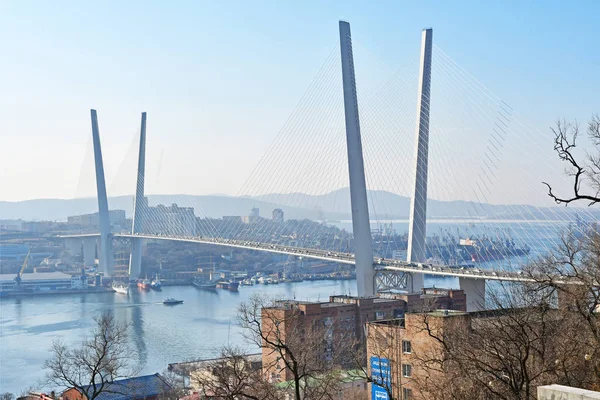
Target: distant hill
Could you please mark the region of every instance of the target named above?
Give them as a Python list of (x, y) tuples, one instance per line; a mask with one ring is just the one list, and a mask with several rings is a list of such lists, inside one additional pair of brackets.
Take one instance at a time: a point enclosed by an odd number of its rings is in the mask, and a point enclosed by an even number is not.
[[(180, 206), (194, 207), (197, 216), (205, 216), (219, 218), (225, 215), (248, 215), (252, 207), (260, 208), (261, 216), (269, 217), (274, 208), (283, 208), (286, 219), (343, 220), (351, 219), (350, 197), (348, 187), (316, 196), (299, 193), (261, 195), (254, 197), (240, 197), (221, 195), (149, 195), (149, 205), (176, 203)], [(600, 210), (591, 208), (560, 207), (540, 208), (529, 205), (495, 205), (461, 201), (442, 201), (430, 199), (428, 203), (428, 218), (483, 218), (506, 219), (574, 219), (574, 214), (578, 213), (586, 219), (600, 219)], [(79, 199), (40, 199), (15, 202), (0, 201), (0, 219), (46, 220), (63, 221), (69, 216), (96, 212), (98, 207), (96, 198), (81, 198)], [(385, 191), (368, 191), (371, 219), (408, 219), (410, 199)], [(124, 209), (130, 217), (133, 209), (133, 196), (109, 197), (109, 208), (114, 209)]]
[[(483, 218), (506, 219), (562, 219), (573, 218), (575, 212), (587, 217), (596, 219), (600, 218), (600, 209), (573, 207), (537, 207), (529, 205), (496, 205), (464, 201), (442, 201), (429, 199), (427, 206), (428, 218)], [(300, 193), (278, 194), (268, 194), (255, 197), (260, 200), (285, 206), (302, 204), (305, 208), (319, 209), (326, 213), (332, 213), (350, 215), (350, 197), (349, 188), (344, 188), (323, 195), (313, 196)], [(369, 211), (371, 219), (408, 219), (411, 198), (384, 191), (373, 190), (368, 192)]]

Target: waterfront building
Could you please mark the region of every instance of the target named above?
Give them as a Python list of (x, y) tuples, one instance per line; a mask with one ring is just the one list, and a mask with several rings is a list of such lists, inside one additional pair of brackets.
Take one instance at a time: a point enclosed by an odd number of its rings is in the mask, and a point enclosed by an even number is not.
[(284, 221), (284, 213), (282, 209), (278, 208), (277, 208), (273, 210), (272, 214), (272, 218), (273, 222), (279, 223), (283, 223)]
[[(21, 275), (21, 282), (18, 288), (23, 291), (38, 292), (45, 292), (61, 290), (86, 289), (87, 285), (87, 278), (81, 275), (71, 275), (60, 272), (35, 272), (33, 273), (26, 273)], [(17, 274), (0, 274), (0, 293), (8, 293), (13, 291), (17, 288), (17, 284), (15, 280)]]
[(9, 260), (20, 261), (24, 260), (28, 253), (29, 253), (30, 247), (24, 244), (16, 244), (4, 243), (0, 245), (0, 260)]

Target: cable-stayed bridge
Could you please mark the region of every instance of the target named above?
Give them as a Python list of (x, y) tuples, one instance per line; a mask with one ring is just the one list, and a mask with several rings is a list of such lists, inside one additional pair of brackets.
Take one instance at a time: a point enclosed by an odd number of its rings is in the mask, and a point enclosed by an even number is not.
[[(340, 43), (330, 55), (294, 112), (242, 189), (241, 196), (283, 202), (291, 208), (311, 203), (319, 214), (323, 211), (310, 202), (320, 194), (349, 185), (349, 197), (334, 198), (332, 207), (349, 199), (352, 231), (307, 219), (283, 222), (283, 217), (261, 218), (257, 213), (244, 218), (233, 216), (217, 219), (202, 215), (202, 206), (151, 206), (145, 196), (146, 176), (146, 113), (142, 113), (131, 233), (111, 232), (108, 203), (97, 114), (91, 110), (93, 146), (101, 233), (61, 236), (73, 242), (100, 239), (99, 258), (102, 271), (109, 277), (113, 273), (111, 242), (116, 239), (128, 240), (131, 246), (129, 277), (134, 280), (141, 274), (142, 240), (166, 240), (240, 248), (355, 265), (359, 297), (373, 295), (379, 290), (392, 288), (416, 291), (423, 287), (424, 274), (457, 277), (467, 296), (469, 309), (474, 309), (484, 301), (486, 280), (527, 281), (517, 269), (470, 267), (459, 258), (458, 239), (474, 235), (476, 229), (468, 224), (464, 231), (447, 231), (427, 237), (428, 199), (434, 196), (451, 202), (467, 194), (471, 201), (465, 203), (462, 217), (487, 228), (487, 234), (480, 234), (476, 240), (486, 248), (478, 257), (509, 259), (529, 254), (529, 244), (543, 250), (551, 249), (546, 232), (540, 225), (523, 221), (539, 218), (540, 209), (519, 205), (489, 207), (488, 202), (500, 194), (519, 196), (529, 183), (502, 169), (507, 151), (520, 161), (530, 157), (527, 146), (532, 140), (531, 131), (506, 103), (497, 98), (442, 51), (434, 47), (432, 29), (422, 31), (420, 55), (382, 82), (376, 82), (358, 92), (354, 60), (355, 53), (348, 23), (340, 21)], [(404, 237), (385, 227), (374, 234), (372, 220), (392, 220), (401, 210), (391, 210), (377, 195), (390, 187), (393, 191), (406, 193), (411, 198), (408, 213), (408, 234)], [(498, 219), (512, 217), (521, 233), (518, 238), (528, 243), (520, 247), (505, 231)], [(391, 257), (393, 249), (406, 250), (405, 258)], [(501, 174), (508, 174), (512, 181), (499, 186)], [(565, 222), (567, 217), (550, 210), (556, 220)], [(511, 138), (519, 134), (519, 146), (511, 146)], [(435, 71), (439, 88), (432, 86), (432, 75)], [(442, 100), (435, 109), (437, 93)], [(411, 74), (412, 67), (418, 67), (418, 73)], [(415, 83), (406, 77), (417, 77)]]

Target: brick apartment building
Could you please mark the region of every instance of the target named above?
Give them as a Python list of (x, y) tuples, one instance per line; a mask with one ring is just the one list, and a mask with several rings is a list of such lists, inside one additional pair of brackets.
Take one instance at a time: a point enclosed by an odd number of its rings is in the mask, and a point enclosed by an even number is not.
[[(442, 357), (444, 351), (441, 343), (431, 337), (425, 328), (424, 313), (407, 313), (404, 318), (381, 321), (372, 321), (367, 324), (367, 355), (370, 373), (373, 379), (380, 382), (379, 388), (371, 384), (372, 398), (388, 399), (387, 391), (391, 391), (393, 398), (405, 400), (414, 399), (428, 399), (427, 393), (420, 392), (415, 382), (423, 382), (424, 378), (435, 380), (431, 370), (426, 371), (418, 366), (421, 359)], [(466, 329), (470, 324), (470, 314), (461, 311), (447, 310), (437, 310), (427, 313), (427, 323), (434, 335), (443, 335), (444, 330), (461, 326)]]
[[(403, 318), (406, 312), (430, 310), (441, 308), (447, 309), (466, 310), (466, 297), (463, 291), (446, 289), (424, 288), (421, 293), (408, 294), (396, 293), (386, 293), (379, 297), (360, 298), (345, 295), (331, 296), (328, 302), (305, 302), (293, 300), (283, 300), (270, 307), (262, 309), (263, 331), (277, 335), (283, 343), (291, 342), (300, 347), (304, 341), (312, 343), (323, 342), (322, 357), (326, 359), (335, 352), (335, 343), (354, 341), (365, 341), (365, 326), (366, 322)], [(263, 372), (268, 380), (274, 382), (291, 380), (292, 376), (290, 371), (286, 369), (284, 363), (279, 354), (268, 347), (262, 350)], [(310, 334), (323, 336), (318, 338), (306, 338)]]

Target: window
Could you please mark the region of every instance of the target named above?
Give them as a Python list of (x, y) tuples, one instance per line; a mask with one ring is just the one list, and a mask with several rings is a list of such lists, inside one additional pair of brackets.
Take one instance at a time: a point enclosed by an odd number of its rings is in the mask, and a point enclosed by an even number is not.
[(384, 319), (385, 315), (385, 312), (383, 311), (376, 311), (375, 316), (375, 318), (376, 320), (380, 320)]
[(402, 364), (402, 373), (403, 377), (410, 377), (412, 372), (412, 366), (409, 364)]
[(412, 395), (412, 390), (407, 388), (403, 388), (403, 395), (402, 399), (404, 400), (408, 400), (413, 398)]
[(412, 352), (411, 343), (411, 342), (407, 340), (403, 340), (402, 343), (402, 352), (405, 354), (409, 354)]

